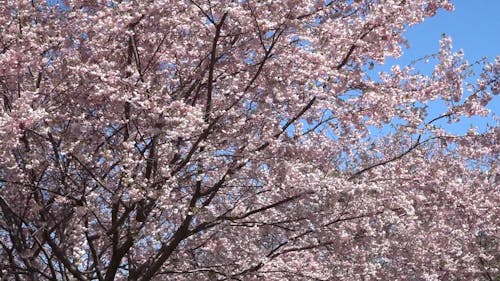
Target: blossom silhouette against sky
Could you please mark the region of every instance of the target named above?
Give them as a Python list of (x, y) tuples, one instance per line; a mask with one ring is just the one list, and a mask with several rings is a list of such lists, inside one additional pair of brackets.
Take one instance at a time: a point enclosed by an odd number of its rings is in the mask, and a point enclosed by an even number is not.
[[(496, 56), (500, 56), (500, 20), (497, 18), (500, 13), (500, 1), (494, 0), (484, 0), (476, 1), (458, 0), (453, 2), (456, 10), (452, 11), (439, 10), (437, 17), (427, 18), (424, 23), (409, 27), (406, 33), (406, 36), (410, 45), (410, 49), (405, 49), (402, 57), (398, 59), (388, 59), (386, 66), (396, 64), (400, 64), (404, 65), (416, 59), (437, 51), (439, 47), (439, 41), (443, 34), (450, 36), (453, 41), (454, 50), (463, 50), (467, 59), (471, 62), (485, 58), (493, 61)], [(479, 130), (485, 130), (488, 123), (494, 126), (495, 120), (491, 117), (486, 119), (479, 117), (474, 117), (465, 119), (458, 123), (445, 125), (450, 132), (463, 134), (472, 126), (478, 127)], [(493, 113), (500, 114), (500, 98), (494, 97), (488, 107)], [(436, 113), (442, 112), (445, 107), (443, 103), (438, 102), (434, 104)], [(429, 74), (432, 70), (433, 64), (428, 64), (429, 70)], [(426, 69), (424, 65), (419, 65), (418, 70)], [(441, 124), (447, 123), (444, 119)], [(476, 69), (479, 74), (481, 69)], [(433, 118), (431, 114), (429, 117)]]

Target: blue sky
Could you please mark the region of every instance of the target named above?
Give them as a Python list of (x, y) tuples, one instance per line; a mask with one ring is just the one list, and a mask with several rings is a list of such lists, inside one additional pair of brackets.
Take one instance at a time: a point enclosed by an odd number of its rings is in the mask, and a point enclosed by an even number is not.
[(411, 49), (407, 50), (407, 56), (415, 58), (436, 51), (438, 47), (438, 43), (443, 33), (451, 36), (456, 49), (463, 49), (467, 58), (471, 61), (479, 59), (486, 56), (492, 59), (496, 56), (500, 55), (500, 0), (457, 0), (453, 2), (455, 6), (455, 11), (451, 12), (441, 10), (435, 17), (427, 19), (423, 24), (417, 25), (412, 27), (407, 31), (406, 36), (410, 41)]
[[(442, 10), (435, 17), (427, 19), (424, 23), (410, 27), (405, 34), (412, 48), (404, 50), (404, 56), (397, 60), (389, 60), (386, 65), (399, 64), (404, 65), (413, 60), (438, 51), (439, 41), (443, 33), (452, 37), (454, 50), (462, 49), (465, 53), (465, 57), (468, 61), (473, 62), (487, 56), (491, 62), (496, 56), (500, 56), (500, 0), (457, 0), (453, 2), (456, 9), (452, 12)], [(459, 124), (447, 125), (445, 122), (441, 123), (449, 132), (462, 134), (466, 132), (470, 126), (477, 126), (482, 132), (486, 127), (486, 123), (495, 124), (491, 118), (469, 118), (463, 120)], [(488, 107), (496, 114), (500, 116), (500, 99), (497, 95)], [(431, 110), (431, 114), (442, 114), (444, 109), (442, 104), (437, 103)], [(428, 116), (431, 118), (437, 116)]]

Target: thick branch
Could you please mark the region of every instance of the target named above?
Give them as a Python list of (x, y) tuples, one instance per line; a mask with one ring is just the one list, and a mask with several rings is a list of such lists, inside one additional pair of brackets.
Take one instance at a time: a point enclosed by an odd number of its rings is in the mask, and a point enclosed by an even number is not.
[(228, 14), (226, 11), (223, 15), (219, 23), (215, 25), (216, 30), (215, 31), (215, 35), (212, 44), (211, 56), (208, 75), (207, 96), (206, 106), (205, 113), (205, 121), (208, 121), (209, 119), (212, 103), (213, 81), (215, 66), (217, 58), (217, 44), (220, 37), (221, 29)]

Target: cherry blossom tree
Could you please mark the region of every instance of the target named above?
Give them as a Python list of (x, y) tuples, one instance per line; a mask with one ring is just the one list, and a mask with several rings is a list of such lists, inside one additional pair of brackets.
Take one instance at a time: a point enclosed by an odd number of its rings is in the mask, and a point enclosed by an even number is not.
[[(448, 133), (443, 124), (472, 116), (491, 116), (486, 106), (500, 91), (500, 60), (469, 63), (451, 47), (451, 39), (443, 35), (438, 52), (406, 66), (394, 66), (376, 74), (375, 70), (390, 57), (400, 57), (407, 42), (403, 36), (405, 29), (435, 15), (439, 9), (454, 9), (449, 0), (208, 1), (202, 0), (110, 1), (88, 0), (40, 1), (6, 1), (0, 8), (0, 278), (4, 280), (481, 280), (500, 279), (500, 129), (496, 124), (461, 135)], [(446, 110), (433, 116), (428, 109), (436, 99), (446, 102)], [(420, 73), (419, 65), (435, 65), (432, 73)]]

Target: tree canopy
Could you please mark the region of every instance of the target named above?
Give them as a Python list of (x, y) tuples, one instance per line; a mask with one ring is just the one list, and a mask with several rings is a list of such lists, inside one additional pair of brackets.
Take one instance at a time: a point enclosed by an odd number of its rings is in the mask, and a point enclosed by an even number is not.
[[(455, 136), (443, 128), (443, 120), (453, 123), (470, 116), (492, 116), (486, 105), (500, 92), (500, 60), (469, 63), (462, 52), (454, 52), (450, 37), (444, 36), (436, 53), (405, 66), (394, 66), (375, 72), (387, 59), (401, 56), (407, 41), (402, 35), (407, 28), (435, 15), (439, 9), (454, 9), (448, 0), (398, 0), (258, 1), (180, 0), (114, 1), (82, 0), (46, 1), (5, 1), (0, 8), (0, 279), (5, 280), (179, 280), (498, 280), (500, 276), (500, 128), (496, 125)], [(436, 100), (444, 101), (446, 109), (439, 114), (429, 109)], [(432, 64), (432, 73), (422, 73), (419, 66)]]

